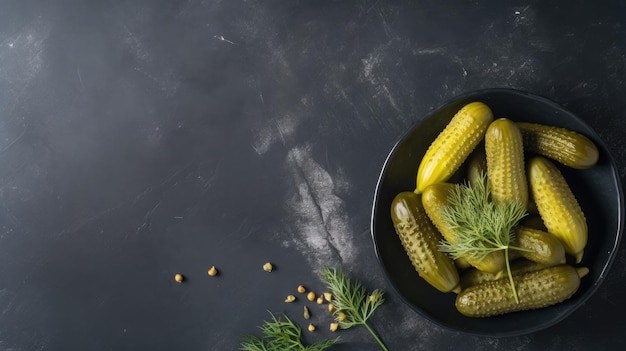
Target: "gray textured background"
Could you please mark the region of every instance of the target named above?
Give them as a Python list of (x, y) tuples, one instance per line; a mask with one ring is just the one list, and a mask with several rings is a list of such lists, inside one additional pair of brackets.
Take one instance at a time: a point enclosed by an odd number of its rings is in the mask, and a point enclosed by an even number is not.
[[(506, 87), (524, 90), (553, 99), (581, 117), (605, 140), (616, 160), (622, 182), (625, 174), (626, 8), (624, 2), (554, 1), (198, 1), (32, 1), (4, 0), (0, 2), (0, 350), (236, 350), (243, 334), (256, 334), (268, 311), (287, 313), (301, 325), (302, 300), (287, 306), (282, 300), (301, 283), (321, 292), (323, 287), (318, 274), (322, 266), (340, 266), (370, 287), (387, 290), (387, 302), (375, 314), (371, 322), (391, 350), (563, 350), (616, 349), (624, 343), (626, 252), (621, 249), (604, 284), (587, 304), (554, 328), (521, 337), (497, 339), (472, 337), (441, 329), (411, 311), (388, 284), (376, 259), (369, 231), (370, 208), (378, 174), (387, 153), (403, 132), (436, 106), (461, 93), (481, 88)], [(336, 350), (376, 350), (376, 346), (362, 328), (342, 332), (343, 343)], [(311, 305), (318, 332), (306, 336), (309, 342), (327, 336), (328, 315)], [(171, 280), (175, 272), (186, 274), (187, 283), (178, 285)], [(278, 268), (268, 275), (260, 266), (270, 260)], [(206, 269), (216, 264), (221, 275), (209, 279)]]

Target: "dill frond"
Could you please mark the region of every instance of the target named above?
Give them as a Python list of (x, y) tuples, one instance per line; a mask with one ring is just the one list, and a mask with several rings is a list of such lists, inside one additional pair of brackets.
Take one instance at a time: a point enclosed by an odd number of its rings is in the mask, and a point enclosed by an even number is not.
[(457, 235), (457, 240), (453, 243), (442, 240), (439, 246), (440, 251), (450, 254), (455, 259), (462, 257), (467, 257), (476, 260), (481, 260), (494, 251), (504, 250), (506, 266), (512, 290), (517, 302), (518, 298), (510, 271), (508, 259), (508, 251), (514, 239), (513, 229), (526, 214), (525, 206), (520, 202), (516, 201), (504, 203), (494, 203), (491, 199), (491, 192), (485, 174), (481, 173), (479, 181), (471, 186), (467, 185), (456, 185), (449, 195), (449, 205), (443, 209), (443, 219), (447, 225), (454, 229)]
[(368, 294), (364, 286), (358, 282), (350, 280), (342, 270), (326, 268), (323, 272), (323, 278), (332, 294), (332, 302), (336, 309), (333, 313), (336, 317), (339, 324), (342, 329), (347, 329), (353, 326), (362, 325), (366, 328), (383, 350), (387, 351), (387, 348), (379, 337), (369, 325), (367, 321), (378, 307), (384, 302), (383, 291), (377, 289)]

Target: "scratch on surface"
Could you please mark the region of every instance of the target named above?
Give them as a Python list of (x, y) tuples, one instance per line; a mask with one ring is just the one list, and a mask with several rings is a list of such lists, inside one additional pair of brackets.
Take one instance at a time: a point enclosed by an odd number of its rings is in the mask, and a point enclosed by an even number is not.
[(386, 84), (382, 84), (382, 88), (385, 92), (385, 95), (389, 101), (389, 102), (396, 111), (400, 112), (400, 110), (396, 103), (396, 102), (388, 88)]
[(363, 12), (368, 13), (372, 10), (379, 4), (380, 0), (378, 0), (374, 2), (368, 9)]
[(0, 150), (0, 154), (2, 154), (9, 150), (11, 148), (20, 140), (24, 137), (26, 133), (27, 127), (26, 125), (23, 125), (23, 128), (20, 134), (15, 139), (10, 142)]
[(19, 41), (22, 35), (23, 34), (18, 34), (13, 40), (9, 40), (8, 38), (2, 41), (1, 45), (3, 46), (5, 45), (11, 48), (14, 48), (16, 43)]
[(465, 65), (462, 59), (458, 56), (454, 56), (451, 61), (457, 64), (460, 68), (464, 79), (467, 78), (468, 74), (467, 69), (466, 71)]
[(212, 187), (215, 181), (219, 175), (223, 159), (220, 158), (217, 162), (217, 163), (214, 167), (211, 174), (210, 174), (206, 177), (202, 175), (198, 175), (197, 178), (198, 182), (201, 184), (202, 188), (202, 193), (205, 193), (209, 191)]
[(446, 50), (442, 47), (438, 47), (436, 48), (422, 48), (413, 50), (412, 53), (415, 55), (429, 55), (444, 54)]
[(223, 159), (219, 159), (213, 171), (213, 172), (203, 184), (203, 189), (207, 190), (211, 187), (218, 176), (219, 175), (222, 164)]
[(391, 32), (390, 26), (382, 10), (379, 7), (378, 12), (378, 13), (381, 18), (385, 32), (385, 34), (390, 38), (392, 30)]
[(255, 232), (255, 228), (249, 225), (248, 222), (248, 217), (246, 217), (240, 221), (239, 225), (235, 230), (234, 232), (228, 233), (228, 235), (241, 233), (245, 231), (245, 233), (236, 240), (238, 241), (242, 241), (249, 237)]
[(151, 218), (154, 213), (162, 203), (162, 200), (159, 200), (153, 208), (146, 213), (144, 217), (144, 221), (137, 229), (135, 234), (139, 234), (143, 229), (147, 229), (148, 233), (150, 230)]
[(21, 34), (17, 36), (13, 41), (8, 44), (9, 47), (13, 48), (16, 42), (20, 39), (21, 35)]
[(278, 140), (282, 145), (287, 146), (289, 137), (291, 135), (295, 132), (299, 122), (295, 116), (287, 112), (283, 115), (279, 116), (272, 114), (269, 119), (267, 126), (258, 129), (256, 133), (256, 140), (253, 142), (252, 147), (259, 155), (261, 155), (268, 151), (271, 146)]
[(10, 219), (13, 224), (18, 225), (22, 225), (21, 221), (17, 218), (13, 212), (7, 205), (4, 199), (4, 194), (1, 188), (0, 191), (0, 197), (2, 197), (2, 201), (1, 204), (3, 209), (3, 213)]
[(157, 189), (167, 186), (167, 188), (163, 191), (166, 191), (177, 185), (182, 177), (181, 173), (187, 174), (194, 162), (192, 161), (177, 170), (164, 180), (155, 186), (151, 186), (147, 188), (141, 193), (135, 197), (135, 202), (141, 199), (150, 193)]
[(86, 91), (85, 86), (83, 82), (82, 77), (81, 75), (79, 66), (76, 67), (76, 68), (78, 79), (83, 91)]
[(225, 38), (224, 36), (220, 35), (214, 35), (214, 38), (219, 40), (225, 42), (229, 43), (233, 45), (238, 45), (238, 44)]
[(116, 206), (110, 207), (102, 211), (81, 220), (76, 221), (58, 232), (53, 236), (62, 236), (67, 234), (72, 233), (78, 230), (84, 226), (97, 220), (102, 217), (114, 212), (126, 205), (129, 202), (125, 201)]
[(285, 133), (284, 132), (282, 127), (281, 129), (281, 125), (278, 120), (275, 117), (271, 119), (274, 123), (277, 130), (282, 144), (285, 145), (286, 145)]
[[(0, 321), (4, 319), (5, 315), (12, 309), (14, 302), (14, 296), (11, 296), (11, 298), (6, 305), (2, 311), (2, 313), (0, 315)], [(6, 288), (0, 290), (0, 298), (4, 299), (3, 298), (8, 295)]]
[[(116, 205), (103, 210), (83, 219), (75, 221), (75, 222), (57, 232), (54, 236), (61, 236), (76, 232), (81, 228), (101, 218), (117, 211), (125, 207), (134, 205), (152, 193), (159, 190), (163, 193), (176, 186), (179, 182), (181, 177), (189, 171), (193, 162), (190, 162), (156, 185), (148, 187), (138, 194), (120, 202)], [(152, 210), (156, 210), (158, 206), (154, 206)]]
[(530, 5), (528, 5), (519, 10), (516, 10), (514, 13), (514, 15), (519, 16), (523, 14), (525, 12), (530, 8)]

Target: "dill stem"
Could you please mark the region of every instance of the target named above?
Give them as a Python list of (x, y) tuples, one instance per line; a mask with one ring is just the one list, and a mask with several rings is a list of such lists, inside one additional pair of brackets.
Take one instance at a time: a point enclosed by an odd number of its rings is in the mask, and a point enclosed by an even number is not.
[(516, 303), (520, 304), (519, 303), (519, 299), (515, 286), (513, 279), (509, 261), (509, 253), (508, 246), (504, 247), (505, 253), (505, 261), (508, 275), (511, 287)]
[(365, 322), (363, 322), (363, 324), (365, 327), (367, 329), (377, 342), (384, 351), (388, 351), (388, 349), (384, 344), (382, 341), (370, 326)]

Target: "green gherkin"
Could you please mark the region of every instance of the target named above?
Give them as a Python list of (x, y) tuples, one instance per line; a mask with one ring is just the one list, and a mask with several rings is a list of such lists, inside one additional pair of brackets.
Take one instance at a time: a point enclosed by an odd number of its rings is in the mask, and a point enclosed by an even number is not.
[[(470, 286), (475, 285), (489, 281), (494, 281), (502, 278), (500, 274), (491, 273), (482, 271), (473, 267), (472, 267), (462, 271), (460, 278), (460, 282), (462, 289), (464, 289)], [(529, 272), (539, 270), (550, 266), (521, 258), (511, 261), (510, 266), (511, 272), (513, 276), (520, 275)]]
[(528, 161), (528, 177), (532, 196), (537, 206), (540, 215), (548, 231), (559, 238), (563, 244), (566, 252), (574, 257), (577, 263), (581, 262), (588, 237), (588, 229), (585, 216), (579, 204), (562, 174), (554, 163), (543, 157), (537, 156)]
[(458, 311), (462, 314), (469, 317), (486, 317), (521, 311), (541, 308), (556, 304), (569, 299), (578, 289), (580, 285), (580, 278), (588, 273), (588, 269), (584, 267), (577, 268), (564, 264), (522, 274), (513, 277), (519, 298), (519, 303), (516, 302), (512, 293), (507, 279), (501, 279), (482, 283), (468, 287), (457, 296), (455, 305)]
[(515, 237), (511, 253), (525, 258), (529, 260), (548, 265), (554, 265), (566, 262), (565, 254), (565, 250), (560, 240), (555, 236), (547, 232), (540, 230), (519, 225), (515, 229)]
[(523, 137), (524, 148), (528, 151), (536, 153), (552, 159), (567, 166), (578, 169), (586, 169), (596, 164), (599, 157), (599, 153), (597, 147), (590, 139), (579, 133), (563, 128), (533, 123), (526, 123), (518, 122), (517, 125), (521, 132)]
[(528, 188), (525, 170), (523, 145), (521, 132), (514, 122), (505, 118), (500, 118), (491, 123), (488, 128), (485, 135), (485, 143), (488, 179), (491, 190), (492, 200), (499, 203), (518, 201), (522, 204), (525, 209), (528, 205)]
[(418, 274), (431, 285), (442, 292), (460, 292), (459, 275), (452, 259), (437, 249), (441, 236), (426, 214), (421, 202), (421, 197), (413, 192), (402, 192), (396, 196), (392, 202), (391, 211), (392, 220), (396, 231), (406, 252)]
[(493, 120), (493, 113), (487, 105), (481, 102), (471, 102), (460, 109), (428, 148), (419, 165), (416, 177), (416, 186), (415, 193), (419, 194), (431, 184), (447, 181), (461, 165), (482, 139), (488, 126)]

